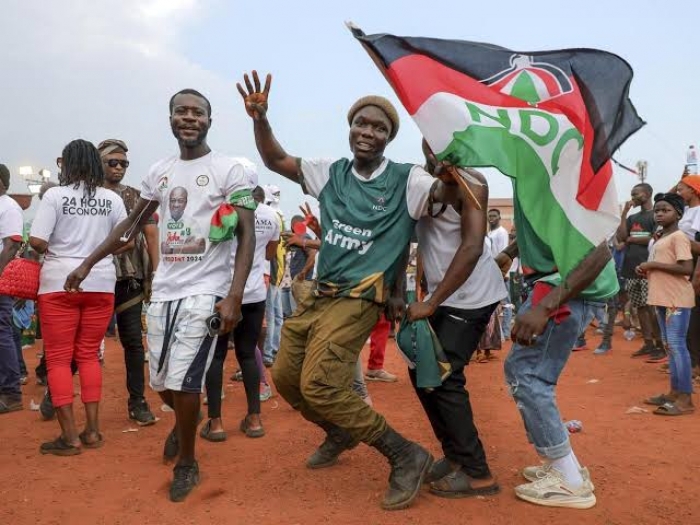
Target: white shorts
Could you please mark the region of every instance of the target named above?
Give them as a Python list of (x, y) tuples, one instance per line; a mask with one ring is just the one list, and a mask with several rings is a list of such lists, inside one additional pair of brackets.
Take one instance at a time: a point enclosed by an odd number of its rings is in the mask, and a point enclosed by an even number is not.
[(151, 387), (158, 392), (169, 390), (193, 393), (203, 393), (206, 374), (212, 361), (217, 338), (209, 335), (205, 321), (214, 311), (214, 305), (219, 299), (212, 295), (195, 295), (178, 300), (163, 302), (153, 302), (148, 306), (147, 315), (150, 381)]

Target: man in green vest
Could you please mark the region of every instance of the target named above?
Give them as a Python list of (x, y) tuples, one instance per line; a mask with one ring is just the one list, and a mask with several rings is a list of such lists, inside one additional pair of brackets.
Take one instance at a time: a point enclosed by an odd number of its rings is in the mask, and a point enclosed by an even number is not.
[[(310, 469), (335, 465), (340, 454), (362, 441), (374, 447), (389, 460), (392, 470), (382, 507), (387, 510), (404, 509), (413, 502), (432, 463), (432, 456), (421, 446), (404, 438), (350, 388), (360, 351), (382, 312), (392, 296), (398, 295), (399, 274), (404, 272), (405, 253), (417, 220), (427, 212), (428, 201), (458, 204), (463, 197), (457, 187), (435, 179), (419, 166), (395, 163), (384, 157), (385, 146), (398, 134), (399, 118), (394, 106), (384, 97), (370, 96), (357, 100), (348, 113), (350, 147), (354, 158), (334, 161), (301, 159), (287, 154), (274, 137), (267, 115), (270, 74), (262, 90), (257, 73), (253, 71), (253, 81), (245, 74), (246, 89), (238, 85), (248, 113), (253, 120), (257, 148), (266, 167), (301, 185), (305, 192), (320, 200), (322, 243), (318, 256), (317, 290), (299, 305), (295, 313), (284, 323), (279, 353), (271, 373), (279, 393), (308, 420), (326, 430), (327, 438), (306, 464)], [(389, 311), (388, 318), (395, 319), (395, 311)]]

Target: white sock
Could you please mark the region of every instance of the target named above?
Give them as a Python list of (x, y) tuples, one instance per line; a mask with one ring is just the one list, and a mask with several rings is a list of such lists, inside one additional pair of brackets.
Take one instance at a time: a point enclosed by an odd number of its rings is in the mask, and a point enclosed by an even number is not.
[(563, 457), (552, 461), (551, 463), (552, 467), (556, 468), (562, 475), (564, 480), (573, 488), (580, 488), (583, 484), (583, 479), (580, 470), (580, 466), (572, 450), (569, 454)]
[(582, 467), (575, 454), (572, 449), (572, 451), (570, 453), (574, 460), (579, 470), (580, 471)]

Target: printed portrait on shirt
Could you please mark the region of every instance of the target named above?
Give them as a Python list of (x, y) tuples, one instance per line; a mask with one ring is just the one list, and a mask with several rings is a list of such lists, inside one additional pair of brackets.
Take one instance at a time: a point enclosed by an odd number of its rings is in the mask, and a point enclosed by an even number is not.
[(188, 192), (186, 188), (179, 186), (172, 189), (168, 197), (168, 214), (162, 229), (162, 235), (161, 250), (163, 254), (203, 254), (206, 249), (206, 239), (194, 220), (186, 212), (188, 201)]

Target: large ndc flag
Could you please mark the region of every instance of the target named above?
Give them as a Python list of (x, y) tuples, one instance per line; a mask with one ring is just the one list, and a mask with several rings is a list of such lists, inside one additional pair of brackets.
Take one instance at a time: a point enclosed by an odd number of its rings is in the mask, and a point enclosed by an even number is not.
[[(618, 201), (609, 160), (614, 151), (643, 124), (628, 97), (629, 85), (633, 75), (631, 67), (618, 56), (598, 50), (578, 49), (538, 52), (516, 52), (493, 45), (464, 41), (392, 36), (387, 34), (366, 35), (356, 27), (350, 27), (354, 35), (364, 46), (382, 71), (438, 158), (459, 166), (494, 167), (513, 179), (520, 251), (524, 263), (543, 273), (557, 270), (565, 276), (595, 247), (611, 235), (619, 223)], [(601, 298), (612, 296), (618, 288), (611, 263), (586, 293)]]

